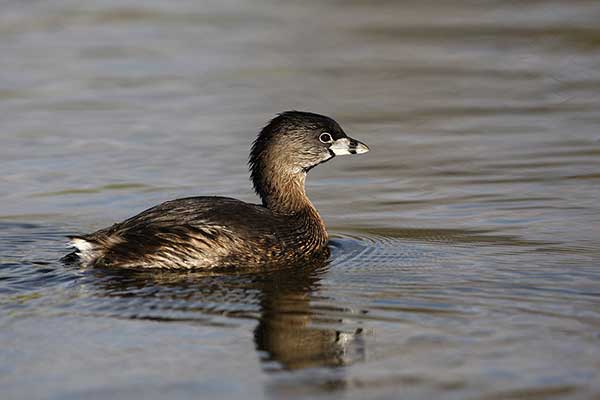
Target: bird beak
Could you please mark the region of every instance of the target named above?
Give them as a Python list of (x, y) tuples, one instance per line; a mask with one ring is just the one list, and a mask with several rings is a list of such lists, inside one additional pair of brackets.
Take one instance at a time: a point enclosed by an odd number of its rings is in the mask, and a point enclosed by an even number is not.
[(369, 147), (365, 144), (352, 138), (346, 137), (345, 138), (341, 138), (333, 142), (329, 149), (333, 154), (337, 155), (360, 154), (365, 153), (369, 151)]

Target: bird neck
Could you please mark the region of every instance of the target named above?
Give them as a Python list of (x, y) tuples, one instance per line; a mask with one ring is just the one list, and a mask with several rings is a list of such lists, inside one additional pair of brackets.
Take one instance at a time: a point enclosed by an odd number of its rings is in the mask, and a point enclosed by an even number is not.
[(306, 170), (287, 159), (285, 152), (272, 149), (262, 149), (254, 147), (250, 162), (251, 178), (256, 192), (260, 197), (264, 206), (275, 214), (287, 219), (290, 230), (296, 232), (298, 236), (309, 238), (311, 248), (322, 248), (326, 243), (328, 238), (325, 225), (319, 214), (307, 196), (305, 190)]
[(277, 171), (277, 173), (271, 173), (274, 171), (265, 171), (261, 184), (262, 189), (259, 194), (265, 207), (276, 213), (290, 215), (301, 213), (312, 210), (316, 211), (306, 194), (305, 189), (306, 172), (302, 171)]

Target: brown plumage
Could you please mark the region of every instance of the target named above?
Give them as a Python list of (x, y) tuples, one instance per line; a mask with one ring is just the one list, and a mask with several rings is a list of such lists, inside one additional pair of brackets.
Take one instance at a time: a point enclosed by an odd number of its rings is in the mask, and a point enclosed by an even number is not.
[(165, 202), (124, 221), (90, 234), (71, 237), (71, 243), (77, 250), (70, 256), (86, 266), (181, 269), (212, 268), (261, 268), (293, 263), (327, 252), (327, 233), (324, 223), (305, 193), (305, 179), (307, 172), (315, 166), (331, 159), (336, 155), (362, 153), (368, 151), (367, 146), (348, 137), (333, 119), (313, 113), (290, 111), (275, 117), (261, 132), (253, 145), (249, 162), (252, 180), (255, 190), (262, 200), (262, 205), (249, 204), (235, 199), (222, 197), (192, 197)]

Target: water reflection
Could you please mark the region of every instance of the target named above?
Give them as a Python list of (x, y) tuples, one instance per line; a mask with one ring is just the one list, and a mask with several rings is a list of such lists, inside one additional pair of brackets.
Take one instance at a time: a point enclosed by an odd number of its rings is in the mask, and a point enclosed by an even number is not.
[(338, 367), (350, 364), (364, 358), (364, 348), (361, 328), (345, 328), (343, 319), (331, 315), (342, 315), (350, 310), (340, 305), (336, 305), (319, 293), (321, 278), (329, 269), (327, 260), (316, 260), (309, 265), (297, 266), (281, 270), (247, 274), (196, 272), (152, 272), (93, 270), (89, 290), (93, 290), (95, 296), (111, 298), (105, 307), (96, 308), (97, 312), (119, 318), (143, 319), (166, 322), (180, 322), (216, 325), (231, 325), (231, 319), (224, 323), (222, 316), (259, 320), (254, 332), (255, 347), (266, 371), (293, 370), (318, 367)]
[[(332, 328), (341, 326), (343, 320), (321, 314), (311, 302), (319, 286), (320, 274), (309, 273), (305, 270), (296, 270), (286, 274), (277, 274), (262, 286), (261, 315), (255, 333), (256, 348), (263, 353), (263, 360), (267, 365), (271, 361), (275, 361), (282, 367), (289, 370), (321, 366), (334, 367), (346, 365), (361, 357), (363, 352), (360, 341), (362, 330), (359, 328), (349, 332)], [(342, 307), (327, 306), (329, 314), (340, 314), (346, 310)]]

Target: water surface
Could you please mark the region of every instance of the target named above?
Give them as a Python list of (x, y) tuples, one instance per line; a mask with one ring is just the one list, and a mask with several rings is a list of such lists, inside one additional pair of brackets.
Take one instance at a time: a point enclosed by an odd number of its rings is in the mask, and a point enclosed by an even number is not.
[[(600, 396), (600, 72), (600, 3), (592, 1), (547, 2), (319, 1), (101, 1), (85, 3), (63, 0), (48, 2), (4, 0), (0, 20), (0, 383), (3, 399), (152, 398), (412, 398), (419, 399), (592, 398)], [(332, 256), (328, 262), (263, 274), (132, 273), (77, 269), (57, 262), (65, 252), (65, 235), (98, 229), (170, 198), (216, 194), (256, 202), (248, 181), (246, 163), (250, 142), (270, 117), (285, 109), (305, 109), (334, 116), (350, 135), (368, 143), (372, 151), (364, 156), (338, 158), (310, 172), (307, 191), (330, 227)]]

